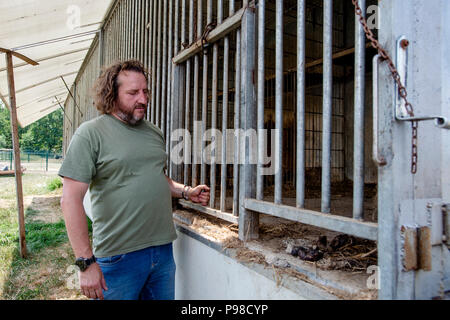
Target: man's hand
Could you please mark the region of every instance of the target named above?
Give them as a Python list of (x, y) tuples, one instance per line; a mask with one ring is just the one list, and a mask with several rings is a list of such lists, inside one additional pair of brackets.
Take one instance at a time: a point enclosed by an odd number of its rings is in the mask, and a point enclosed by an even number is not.
[(210, 196), (210, 190), (208, 186), (204, 185), (199, 185), (189, 190), (187, 195), (188, 197), (192, 202), (199, 203), (204, 206), (207, 206), (209, 202)]
[(108, 290), (102, 271), (97, 263), (94, 263), (87, 268), (84, 272), (79, 271), (79, 276), (81, 291), (86, 297), (93, 299), (98, 299), (103, 300), (104, 298), (103, 293), (101, 289)]

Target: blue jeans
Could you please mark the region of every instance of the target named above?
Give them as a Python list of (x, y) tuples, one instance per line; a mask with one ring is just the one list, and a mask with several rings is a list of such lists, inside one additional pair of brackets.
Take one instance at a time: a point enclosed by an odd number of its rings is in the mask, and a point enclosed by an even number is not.
[(148, 247), (144, 249), (124, 254), (109, 257), (97, 258), (97, 262), (102, 270), (108, 290), (103, 290), (104, 300), (173, 300), (175, 288), (175, 272), (176, 268), (173, 256), (172, 242), (165, 245)]

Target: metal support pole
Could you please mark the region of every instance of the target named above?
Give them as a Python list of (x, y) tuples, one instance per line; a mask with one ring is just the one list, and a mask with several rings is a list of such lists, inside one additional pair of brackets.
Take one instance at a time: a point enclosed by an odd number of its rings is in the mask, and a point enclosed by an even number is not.
[(332, 113), (332, 91), (333, 86), (332, 79), (332, 26), (333, 0), (323, 2), (324, 6), (323, 23), (323, 109), (322, 144), (322, 183), (321, 188), (322, 192), (321, 197), (321, 211), (325, 213), (330, 213), (330, 202), (331, 197), (330, 193), (331, 163), (331, 135)]
[(167, 1), (164, 1), (163, 14), (163, 40), (162, 63), (162, 69), (161, 92), (161, 122), (160, 127), (164, 137), (165, 134), (166, 120), (167, 115), (166, 100), (167, 96), (166, 88), (168, 71), (167, 48), (167, 16), (168, 10)]
[(258, 78), (257, 91), (257, 111), (258, 145), (258, 154), (257, 177), (256, 185), (257, 185), (256, 197), (259, 201), (263, 199), (264, 178), (263, 173), (263, 160), (265, 148), (265, 141), (263, 133), (264, 127), (264, 78), (265, 58), (264, 54), (265, 40), (265, 0), (263, 0), (258, 2), (258, 71), (257, 80)]
[(153, 60), (153, 43), (152, 45), (153, 39), (153, 0), (149, 0), (149, 9), (148, 7), (149, 15), (149, 22), (147, 26), (148, 32), (148, 37), (147, 35), (148, 43), (148, 53), (146, 53), (146, 57), (147, 61), (149, 74), (148, 77), (148, 88), (151, 95), (149, 98), (147, 110), (147, 121), (151, 121), (152, 105), (152, 100), (153, 96), (152, 87), (153, 80), (152, 82), (153, 68), (152, 62)]
[[(218, 44), (216, 41), (213, 45), (213, 54), (212, 87), (212, 99), (211, 122), (211, 129), (212, 135), (211, 137), (214, 141), (213, 145), (215, 146), (211, 151), (210, 180), (210, 207), (213, 208), (215, 207), (216, 176), (216, 158), (217, 138), (216, 134), (217, 124), (217, 106), (218, 74)], [(217, 1), (218, 18), (221, 13), (222, 9), (222, 5), (221, 1)]]
[[(188, 148), (187, 137), (186, 131), (188, 130), (189, 114), (190, 90), (190, 63), (191, 62), (187, 61), (185, 71), (185, 91), (184, 112), (185, 118), (180, 121), (184, 122), (185, 135), (183, 137), (183, 182), (186, 186), (188, 184), (187, 173), (188, 166), (187, 165), (188, 161), (188, 157), (189, 151), (186, 149)], [(186, 42), (186, 0), (181, 0), (181, 50), (183, 50), (183, 46)], [(184, 106), (180, 103), (180, 107)], [(182, 117), (179, 118), (182, 119)]]
[[(354, 100), (354, 146), (353, 154), (354, 158), (353, 165), (353, 218), (363, 220), (364, 183), (364, 120), (365, 98), (365, 34), (362, 26), (358, 19), (355, 19), (355, 67)], [(359, 4), (362, 9), (362, 13), (365, 17), (365, 0), (359, 0)]]
[[(229, 99), (228, 97), (229, 85), (229, 38), (227, 35), (224, 39), (224, 46), (223, 79), (223, 88), (222, 111), (222, 139), (221, 176), (220, 201), (220, 211), (226, 211), (226, 194), (227, 186), (226, 182), (227, 178), (227, 134), (226, 134), (228, 126), (228, 109)], [(229, 12), (230, 17), (234, 11), (234, 2), (232, 6), (230, 3)]]
[[(206, 166), (203, 153), (205, 149), (205, 142), (203, 138), (204, 134), (206, 130), (207, 114), (208, 100), (208, 57), (207, 52), (203, 52), (203, 77), (202, 100), (202, 128), (201, 133), (202, 137), (201, 142), (202, 147), (201, 150), (202, 157), (201, 158), (201, 175), (200, 179), (202, 185), (206, 183)], [(207, 13), (207, 24), (210, 24), (212, 21), (212, 0), (208, 0)]]
[(161, 49), (162, 31), (162, 1), (158, 1), (158, 25), (157, 48), (157, 63), (156, 86), (155, 91), (156, 89), (156, 105), (155, 103), (156, 113), (155, 124), (160, 128), (160, 123), (161, 101), (161, 64), (162, 56), (161, 58), (162, 53)]
[(239, 190), (240, 152), (240, 139), (239, 135), (240, 121), (240, 108), (241, 74), (241, 31), (238, 29), (236, 32), (236, 41), (235, 64), (235, 77), (234, 110), (234, 124), (235, 134), (234, 153), (233, 176), (233, 205), (232, 212), (234, 216), (239, 216), (239, 196), (240, 192)]
[(303, 208), (305, 204), (305, 67), (306, 61), (305, 57), (306, 47), (306, 42), (305, 38), (306, 34), (305, 29), (306, 25), (305, 20), (306, 19), (305, 12), (306, 5), (304, 0), (298, 0), (297, 11), (297, 141), (297, 145), (296, 184), (296, 206), (299, 208)]
[(275, 126), (276, 130), (275, 149), (275, 189), (274, 202), (277, 204), (281, 204), (282, 198), (282, 186), (283, 182), (282, 169), (282, 161), (283, 157), (282, 153), (283, 137), (283, 0), (276, 0), (276, 29), (275, 33), (276, 37), (276, 58), (275, 64), (276, 68), (275, 91)]
[[(192, 177), (192, 185), (194, 186), (198, 185), (198, 175), (197, 171), (198, 165), (198, 143), (197, 128), (199, 96), (199, 54), (196, 54), (194, 58), (194, 75), (193, 112), (193, 150), (194, 150), (193, 154)], [(202, 0), (197, 0), (197, 38), (200, 38), (202, 34), (202, 29), (201, 25), (202, 21)], [(201, 158), (201, 151), (200, 156)]]
[(167, 171), (167, 175), (169, 176), (171, 168), (170, 164), (171, 160), (170, 155), (170, 149), (171, 141), (170, 143), (171, 133), (170, 135), (171, 129), (171, 119), (172, 111), (171, 107), (172, 103), (172, 88), (173, 66), (172, 60), (173, 44), (173, 1), (169, 1), (169, 25), (168, 34), (169, 32), (168, 39), (168, 66), (167, 75), (168, 73), (167, 82), (167, 100), (166, 107), (167, 111), (166, 118), (166, 152), (168, 156)]
[(151, 92), (152, 96), (151, 103), (151, 122), (155, 124), (156, 124), (155, 118), (156, 104), (156, 92), (155, 94), (156, 88), (156, 74), (155, 70), (157, 66), (156, 65), (156, 57), (157, 53), (156, 48), (156, 39), (157, 23), (156, 25), (157, 19), (157, 1), (153, 0), (153, 7), (152, 30), (152, 65), (151, 69), (152, 77), (152, 85)]
[[(184, 183), (185, 185), (189, 184), (188, 170), (191, 163), (191, 142), (189, 139), (188, 133), (190, 128), (190, 124), (189, 122), (190, 118), (191, 100), (191, 58), (186, 63), (186, 95), (185, 122), (184, 153)], [(190, 0), (189, 3), (189, 25), (188, 42), (192, 43), (193, 39), (194, 15), (194, 7), (193, 9), (194, 1)]]
[[(253, 80), (253, 75), (255, 71), (255, 15), (254, 10), (246, 10), (243, 18), (242, 27), (242, 45), (241, 49), (242, 63), (241, 73), (242, 85), (240, 92), (242, 101), (241, 112), (241, 127), (244, 131), (251, 130), (256, 130), (256, 107), (255, 86)], [(239, 239), (245, 241), (258, 238), (259, 220), (259, 214), (253, 211), (247, 210), (244, 205), (245, 198), (254, 198), (256, 194), (256, 165), (250, 163), (250, 153), (252, 147), (246, 138), (239, 138), (242, 145), (241, 150), (244, 154), (240, 158), (244, 163), (240, 165), (239, 180)], [(243, 4), (248, 6), (248, 1)]]

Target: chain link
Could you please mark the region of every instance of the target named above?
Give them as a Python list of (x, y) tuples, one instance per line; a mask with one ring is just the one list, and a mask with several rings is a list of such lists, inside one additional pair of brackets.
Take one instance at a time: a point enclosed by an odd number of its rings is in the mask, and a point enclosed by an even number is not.
[[(371, 43), (372, 47), (376, 49), (380, 55), (387, 63), (393, 78), (397, 85), (399, 94), (405, 103), (405, 107), (407, 112), (410, 117), (414, 117), (414, 112), (413, 107), (407, 98), (407, 90), (403, 85), (401, 81), (400, 76), (391, 58), (384, 48), (382, 48), (378, 41), (375, 37), (372, 31), (369, 27), (365, 18), (364, 17), (363, 12), (359, 5), (359, 0), (351, 0), (355, 8), (355, 14), (359, 17), (359, 21), (364, 29), (365, 34), (367, 38)], [(411, 173), (415, 174), (417, 172), (418, 152), (418, 121), (412, 121), (412, 139), (411, 162)]]

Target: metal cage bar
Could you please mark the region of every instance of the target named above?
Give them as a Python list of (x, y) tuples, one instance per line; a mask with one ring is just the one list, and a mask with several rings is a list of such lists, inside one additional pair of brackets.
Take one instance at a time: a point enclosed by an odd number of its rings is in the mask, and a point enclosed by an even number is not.
[(330, 213), (331, 201), (331, 196), (330, 192), (331, 188), (331, 149), (332, 105), (333, 84), (332, 75), (332, 37), (333, 31), (332, 27), (333, 17), (333, 0), (323, 1), (323, 85), (323, 95), (322, 130), (322, 166), (321, 201), (321, 212)]
[(306, 49), (306, 15), (305, 17), (306, 5), (305, 0), (298, 0), (297, 5), (297, 76), (296, 80), (297, 112), (297, 133), (296, 149), (297, 153), (296, 172), (296, 206), (302, 209), (305, 205), (305, 113), (306, 109), (305, 102), (305, 81)]
[(265, 143), (263, 134), (264, 126), (264, 90), (265, 58), (264, 54), (265, 46), (265, 0), (263, 0), (258, 2), (258, 48), (257, 50), (258, 54), (257, 85), (257, 113), (258, 145), (258, 158), (256, 188), (256, 197), (259, 201), (263, 199), (264, 178), (263, 173), (263, 160), (265, 148), (264, 143)]
[[(358, 19), (355, 19), (355, 74), (354, 97), (354, 142), (353, 155), (354, 159), (353, 178), (354, 182), (353, 187), (353, 218), (361, 220), (363, 218), (364, 186), (364, 127), (365, 83), (365, 36), (363, 28)], [(365, 0), (360, 0), (359, 3), (362, 9), (362, 14), (365, 15)]]
[(282, 169), (283, 171), (282, 164), (283, 156), (282, 152), (283, 138), (283, 0), (276, 0), (276, 29), (275, 33), (276, 41), (275, 65), (276, 69), (275, 88), (275, 133), (276, 137), (275, 142), (275, 187), (274, 202), (277, 204), (281, 204), (282, 198)]

